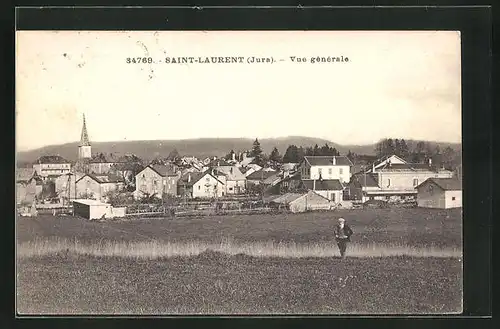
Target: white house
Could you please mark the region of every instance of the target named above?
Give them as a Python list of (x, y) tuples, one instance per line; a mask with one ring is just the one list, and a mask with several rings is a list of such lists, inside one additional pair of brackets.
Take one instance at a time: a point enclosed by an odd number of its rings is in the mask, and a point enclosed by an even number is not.
[(453, 178), (453, 172), (448, 170), (436, 168), (432, 167), (431, 163), (426, 164), (416, 163), (407, 163), (403, 160), (395, 156), (387, 157), (373, 163), (370, 169), (353, 175), (348, 189), (351, 199), (356, 199), (364, 202), (368, 200), (398, 200), (416, 197), (417, 193), (416, 187), (429, 178)]
[(458, 208), (462, 207), (462, 186), (461, 181), (455, 178), (429, 178), (421, 184), (416, 187), (418, 192), (417, 197), (417, 204), (419, 207), (448, 209), (449, 208)]
[(305, 156), (299, 166), (299, 171), (303, 179), (315, 179), (332, 180), (330, 179), (338, 180), (342, 183), (348, 183), (351, 176), (350, 169), (353, 164), (346, 156)]
[(216, 177), (211, 174), (209, 170), (202, 173), (198, 172), (189, 172), (180, 177), (177, 183), (178, 195), (185, 197), (192, 198), (212, 198), (224, 196), (226, 188), (224, 183)]
[(42, 156), (36, 160), (37, 161), (33, 164), (33, 168), (37, 173), (37, 175), (45, 179), (51, 176), (54, 177), (67, 174), (71, 171), (71, 162), (58, 155), (48, 155), (46, 156)]
[(302, 180), (303, 187), (308, 190), (314, 192), (331, 201), (336, 202), (341, 202), (343, 199), (343, 190), (344, 188), (339, 179), (330, 179), (326, 180), (325, 179), (321, 180)]
[(225, 183), (225, 194), (240, 194), (245, 193), (246, 189), (246, 182), (247, 180), (245, 175), (240, 171), (238, 167), (234, 166), (220, 166), (212, 168), (218, 172), (223, 174), (226, 176)]

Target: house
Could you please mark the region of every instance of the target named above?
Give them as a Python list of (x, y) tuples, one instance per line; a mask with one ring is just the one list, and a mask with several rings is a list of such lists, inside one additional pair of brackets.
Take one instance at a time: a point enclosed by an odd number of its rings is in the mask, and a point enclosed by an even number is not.
[(283, 163), (281, 166), (281, 170), (283, 171), (284, 175), (284, 177), (286, 177), (295, 173), (297, 170), (299, 164), (297, 163)]
[(341, 182), (337, 179), (324, 179), (320, 180), (310, 179), (302, 179), (302, 184), (303, 188), (309, 191), (312, 191), (318, 194), (331, 201), (336, 202), (341, 202), (343, 199), (343, 193), (344, 187)]
[(79, 179), (86, 175), (85, 173), (79, 172), (71, 172), (60, 176), (55, 179), (55, 192), (60, 198), (72, 200), (77, 198), (76, 183)]
[(225, 175), (225, 195), (236, 194), (241, 194), (246, 192), (247, 184), (247, 180), (244, 174), (240, 171), (238, 167), (234, 166), (220, 166), (212, 168), (219, 172)]
[(378, 184), (378, 177), (376, 174), (368, 173), (360, 173), (358, 172), (351, 177), (351, 180), (346, 189), (346, 195), (344, 199), (365, 201), (368, 200), (366, 194), (370, 195), (374, 192), (380, 191), (380, 188)]
[(89, 161), (88, 166), (88, 172), (92, 174), (107, 174), (112, 172), (113, 166), (118, 163), (118, 159), (111, 154), (106, 156), (102, 153), (98, 153), (92, 157)]
[(254, 186), (264, 182), (267, 179), (276, 175), (279, 172), (272, 170), (266, 170), (260, 169), (262, 170), (252, 172), (252, 173), (246, 176), (247, 184), (249, 186), (254, 185)]
[(322, 180), (332, 180), (330, 179), (338, 180), (342, 183), (348, 183), (350, 180), (350, 169), (353, 164), (346, 156), (305, 156), (299, 165), (298, 170), (300, 172), (303, 179), (314, 180), (324, 179)]
[(462, 185), (461, 180), (454, 178), (429, 178), (416, 187), (417, 193), (417, 203), (418, 207), (447, 209), (450, 208), (458, 208), (462, 207)]
[(216, 158), (212, 160), (205, 166), (210, 168), (217, 167), (231, 167), (235, 166), (224, 159), (220, 159)]
[(252, 163), (255, 159), (255, 157), (248, 157), (247, 152), (243, 152), (241, 155), (241, 160), (238, 165), (242, 167), (245, 167)]
[(106, 199), (106, 194), (111, 192), (118, 191), (122, 190), (125, 185), (123, 178), (119, 176), (113, 175), (100, 175), (86, 174), (76, 181), (76, 197), (83, 199), (93, 199), (101, 201)]
[(403, 160), (395, 156), (391, 156), (383, 159), (372, 164), (371, 168), (363, 172), (355, 174), (348, 187), (349, 198), (360, 200), (364, 202), (368, 200), (399, 200), (409, 198), (413, 198), (417, 196), (416, 186), (429, 178), (453, 178), (453, 172), (443, 169), (433, 167), (431, 163), (425, 164), (417, 164), (407, 163)]
[(47, 179), (57, 177), (61, 175), (65, 175), (71, 171), (71, 162), (58, 155), (46, 155), (38, 158), (34, 164), (33, 163), (33, 168), (42, 179)]
[(283, 171), (283, 176), (281, 180), (268, 192), (272, 193), (281, 194), (292, 192), (301, 191), (305, 189), (302, 183), (302, 181), (299, 171), (292, 174), (287, 174)]
[(173, 196), (177, 196), (177, 181), (180, 175), (175, 171), (175, 167), (170, 165), (148, 165), (135, 176), (136, 184), (136, 189), (133, 196), (138, 199), (144, 196), (149, 196), (154, 195), (161, 199), (164, 194)]
[(28, 204), (32, 203), (36, 200), (37, 192), (37, 182), (36, 178), (37, 172), (32, 168), (16, 168), (16, 204)]
[(380, 169), (391, 165), (406, 164), (408, 163), (403, 159), (395, 155), (388, 155), (376, 160), (372, 162), (371, 166), (366, 166), (361, 168), (361, 171), (371, 172), (373, 173), (378, 169)]
[(280, 208), (285, 208), (289, 210), (294, 213), (303, 212), (313, 210), (329, 210), (334, 207), (334, 203), (313, 191), (309, 191), (305, 193), (287, 193), (283, 195), (271, 199), (270, 204), (276, 205)]
[(212, 198), (224, 196), (226, 188), (223, 182), (217, 178), (212, 175), (209, 170), (201, 173), (199, 172), (189, 172), (180, 177), (177, 183), (178, 195), (183, 197), (192, 198)]

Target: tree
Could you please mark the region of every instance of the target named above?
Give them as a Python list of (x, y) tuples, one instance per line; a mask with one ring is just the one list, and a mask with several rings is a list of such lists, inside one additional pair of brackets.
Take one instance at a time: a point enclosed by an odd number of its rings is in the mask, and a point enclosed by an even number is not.
[(270, 160), (274, 162), (281, 162), (282, 158), (277, 147), (274, 147), (269, 157)]
[(180, 158), (179, 151), (178, 153), (177, 149), (173, 149), (169, 154), (167, 157), (167, 161), (168, 160), (173, 162), (179, 159)]
[(286, 163), (296, 163), (298, 158), (298, 150), (297, 146), (293, 145), (289, 145), (285, 152), (285, 154), (283, 157), (283, 162)]
[(400, 142), (400, 156), (405, 159), (409, 156), (410, 153), (409, 148), (405, 140), (406, 139), (401, 139)]
[(260, 157), (262, 153), (262, 149), (261, 148), (260, 143), (257, 138), (256, 138), (254, 142), (253, 141), (253, 146), (251, 151), (249, 156), (258, 158)]
[(319, 147), (316, 143), (313, 148), (313, 156), (317, 156), (322, 155)]
[(330, 153), (332, 153), (332, 149), (330, 147), (326, 142), (325, 145), (321, 147), (320, 151), (321, 155), (325, 156), (332, 155), (334, 155)]

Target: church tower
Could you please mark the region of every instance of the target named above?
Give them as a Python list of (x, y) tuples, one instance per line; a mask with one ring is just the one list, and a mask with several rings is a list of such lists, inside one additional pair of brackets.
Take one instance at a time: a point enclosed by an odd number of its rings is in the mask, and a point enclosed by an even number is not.
[(81, 134), (81, 138), (78, 151), (78, 160), (86, 160), (91, 158), (91, 147), (88, 135), (86, 126), (85, 115), (83, 115), (83, 125)]

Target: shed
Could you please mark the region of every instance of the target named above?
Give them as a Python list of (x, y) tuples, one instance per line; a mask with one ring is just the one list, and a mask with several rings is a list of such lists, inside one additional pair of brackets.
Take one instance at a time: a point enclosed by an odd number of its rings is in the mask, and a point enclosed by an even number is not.
[(83, 218), (92, 220), (93, 219), (109, 218), (113, 217), (113, 207), (109, 204), (100, 202), (96, 200), (84, 199), (77, 199), (73, 201), (73, 206), (74, 214)]
[(333, 209), (334, 203), (317, 193), (313, 191), (309, 191), (306, 193), (301, 194), (297, 193), (287, 193), (271, 200), (271, 203), (279, 204), (287, 207), (291, 212), (295, 213), (300, 212), (304, 212), (308, 210), (328, 210)]
[(416, 187), (417, 191), (417, 203), (418, 207), (447, 209), (450, 208), (458, 208), (462, 207), (462, 185), (460, 180), (455, 178), (429, 178)]

